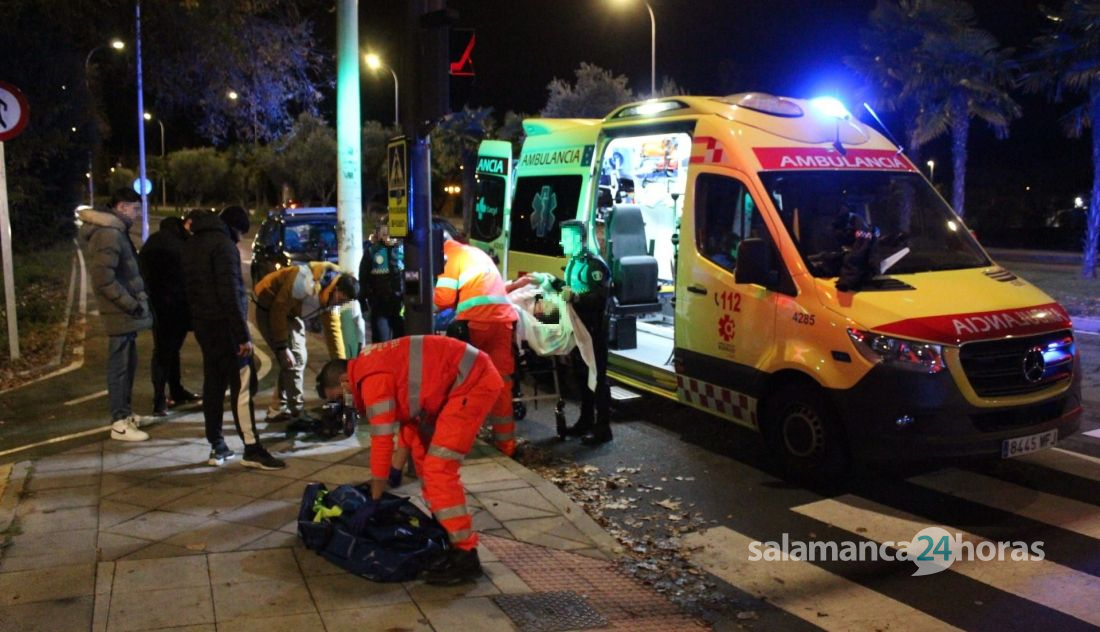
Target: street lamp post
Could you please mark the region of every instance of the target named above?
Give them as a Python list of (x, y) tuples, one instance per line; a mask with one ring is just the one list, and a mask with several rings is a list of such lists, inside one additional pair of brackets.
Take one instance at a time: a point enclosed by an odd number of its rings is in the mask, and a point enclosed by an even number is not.
[[(160, 175), (162, 198), (162, 208), (167, 206), (166, 199), (165, 174), (166, 167), (165, 160), (165, 126), (161, 120), (157, 117), (156, 121), (159, 125), (161, 134), (160, 150)], [(147, 122), (153, 119), (151, 113), (145, 112), (144, 117)]]
[(655, 99), (657, 95), (655, 73), (656, 61), (655, 45), (656, 35), (656, 23), (654, 11), (648, 1), (642, 2), (646, 7), (650, 18), (651, 26), (651, 97)]
[[(91, 105), (91, 91), (89, 73), (90, 67), (90, 63), (95, 52), (103, 48), (108, 45), (101, 44), (91, 49), (86, 57), (84, 65), (84, 74), (86, 91), (89, 97), (89, 105)], [(94, 206), (94, 143), (89, 152), (88, 190), (89, 194), (89, 206)], [(121, 51), (125, 49), (125, 43), (120, 39), (116, 38), (109, 41), (109, 46), (116, 51)]]
[(929, 179), (932, 184), (934, 184), (934, 170), (935, 164), (934, 160), (928, 160), (926, 163), (929, 169)]
[(372, 71), (384, 67), (389, 71), (394, 81), (394, 122), (395, 126), (399, 126), (399, 83), (398, 78), (393, 68), (382, 63), (379, 57), (373, 53), (367, 53), (364, 58), (366, 64)]

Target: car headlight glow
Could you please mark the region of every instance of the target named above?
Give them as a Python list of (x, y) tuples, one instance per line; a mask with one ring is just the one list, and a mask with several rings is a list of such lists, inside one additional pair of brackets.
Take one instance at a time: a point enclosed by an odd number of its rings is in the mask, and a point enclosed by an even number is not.
[(847, 332), (857, 350), (871, 362), (881, 362), (904, 369), (931, 374), (938, 373), (946, 368), (942, 352), (942, 345), (921, 342), (892, 337), (866, 331), (849, 328)]

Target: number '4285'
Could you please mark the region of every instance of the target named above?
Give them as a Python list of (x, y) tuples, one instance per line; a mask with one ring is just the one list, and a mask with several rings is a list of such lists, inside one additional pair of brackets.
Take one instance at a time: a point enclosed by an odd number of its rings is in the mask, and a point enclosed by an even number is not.
[(798, 312), (794, 313), (792, 318), (795, 323), (806, 325), (815, 325), (815, 315)]

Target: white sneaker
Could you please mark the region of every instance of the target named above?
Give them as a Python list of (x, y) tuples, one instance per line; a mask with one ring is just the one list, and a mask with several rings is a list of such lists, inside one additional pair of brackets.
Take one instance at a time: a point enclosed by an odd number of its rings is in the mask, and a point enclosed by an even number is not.
[(137, 428), (142, 428), (152, 424), (157, 420), (153, 417), (147, 416), (141, 416), (133, 413), (130, 417), (134, 422)]
[(136, 442), (148, 440), (149, 436), (146, 432), (139, 430), (132, 416), (128, 418), (117, 420), (112, 423), (111, 434), (111, 438), (115, 440)]

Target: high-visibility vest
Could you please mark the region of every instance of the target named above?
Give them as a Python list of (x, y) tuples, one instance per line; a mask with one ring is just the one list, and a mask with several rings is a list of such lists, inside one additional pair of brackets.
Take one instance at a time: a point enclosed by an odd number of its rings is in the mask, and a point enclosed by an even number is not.
[(506, 296), (505, 283), (496, 266), (487, 254), (475, 246), (465, 245), (453, 240), (446, 240), (443, 245), (447, 261), (443, 272), (437, 279), (434, 294), (434, 302), (437, 309), (455, 308), (456, 319), (480, 322), (514, 322), (519, 318)]
[(467, 380), (478, 361), (491, 368), (491, 361), (484, 353), (461, 341), (447, 336), (410, 336), (368, 346), (361, 355), (349, 361), (348, 374), (355, 406), (368, 421), (371, 438), (371, 474), (378, 479), (387, 479), (396, 435), (402, 422), (410, 422), (422, 414), (430, 419), (437, 416), (453, 393), (461, 393), (462, 386), (471, 387)]

